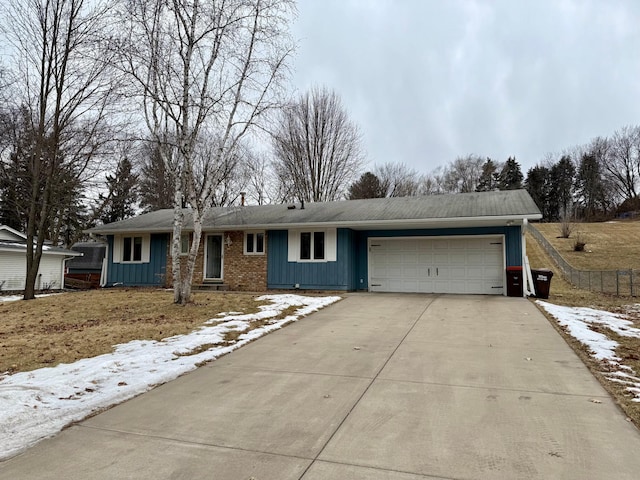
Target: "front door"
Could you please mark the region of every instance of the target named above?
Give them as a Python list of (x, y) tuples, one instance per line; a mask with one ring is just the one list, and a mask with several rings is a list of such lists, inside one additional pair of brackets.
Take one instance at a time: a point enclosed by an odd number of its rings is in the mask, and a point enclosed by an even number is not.
[(205, 280), (222, 280), (223, 266), (223, 239), (222, 235), (207, 235), (206, 239), (205, 258)]

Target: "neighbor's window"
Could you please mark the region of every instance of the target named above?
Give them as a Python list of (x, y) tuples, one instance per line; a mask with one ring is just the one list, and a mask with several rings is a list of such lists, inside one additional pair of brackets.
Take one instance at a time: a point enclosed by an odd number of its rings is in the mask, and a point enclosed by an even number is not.
[(142, 261), (142, 237), (123, 237), (123, 262), (138, 262)]
[(256, 254), (254, 255), (264, 254), (265, 238), (264, 232), (254, 232), (250, 233), (245, 233), (244, 253), (247, 254)]
[(325, 260), (325, 232), (301, 232), (300, 237), (300, 260)]
[(186, 233), (188, 234), (182, 234), (181, 237), (181, 249), (180, 254), (183, 255), (188, 255), (190, 250), (190, 234)]

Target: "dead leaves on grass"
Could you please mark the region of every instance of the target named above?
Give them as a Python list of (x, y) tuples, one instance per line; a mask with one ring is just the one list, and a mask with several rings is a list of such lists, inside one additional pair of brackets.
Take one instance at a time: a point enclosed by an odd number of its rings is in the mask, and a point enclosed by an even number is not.
[(114, 346), (134, 340), (158, 340), (175, 335), (185, 334), (204, 324), (221, 312), (240, 311), (246, 314), (257, 312), (261, 302), (257, 302), (254, 295), (229, 293), (211, 295), (204, 293), (195, 294), (195, 304), (186, 308), (172, 304), (172, 293), (163, 290), (141, 289), (109, 289), (69, 293), (27, 301), (16, 301), (2, 306), (2, 323), (0, 327), (0, 372), (13, 373), (66, 363), (111, 352)]

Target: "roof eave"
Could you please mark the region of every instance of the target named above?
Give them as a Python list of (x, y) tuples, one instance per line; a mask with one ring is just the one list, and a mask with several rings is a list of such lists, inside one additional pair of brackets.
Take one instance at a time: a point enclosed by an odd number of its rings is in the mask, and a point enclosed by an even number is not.
[[(395, 228), (426, 228), (454, 226), (506, 226), (518, 224), (522, 224), (525, 219), (529, 221), (542, 219), (542, 214), (521, 214), (519, 215), (487, 216), (432, 218), (410, 219), (377, 220), (314, 222), (298, 222), (254, 224), (239, 224), (203, 226), (203, 231), (209, 232), (214, 231), (249, 230), (275, 230), (309, 228), (325, 228), (329, 227), (342, 228), (348, 228), (359, 230), (374, 228), (388, 229)], [(172, 233), (172, 227), (164, 228), (151, 228), (127, 229), (118, 230), (112, 229), (91, 230), (86, 232), (103, 235), (115, 235), (139, 233)], [(193, 229), (184, 229), (185, 232)]]

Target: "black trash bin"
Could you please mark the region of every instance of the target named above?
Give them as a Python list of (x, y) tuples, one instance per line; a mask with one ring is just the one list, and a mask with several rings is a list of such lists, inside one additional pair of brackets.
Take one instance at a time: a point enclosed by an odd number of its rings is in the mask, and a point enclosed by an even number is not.
[(523, 270), (521, 266), (510, 266), (506, 268), (507, 288), (507, 296), (512, 297), (523, 297)]
[(551, 270), (545, 269), (532, 269), (531, 271), (535, 287), (535, 294), (536, 298), (549, 299), (550, 286), (551, 280), (554, 274)]

